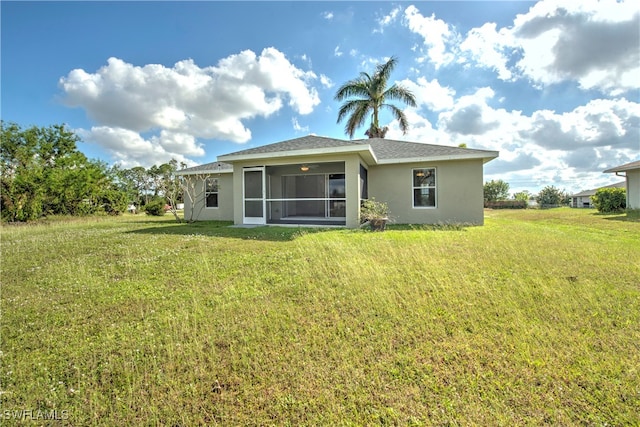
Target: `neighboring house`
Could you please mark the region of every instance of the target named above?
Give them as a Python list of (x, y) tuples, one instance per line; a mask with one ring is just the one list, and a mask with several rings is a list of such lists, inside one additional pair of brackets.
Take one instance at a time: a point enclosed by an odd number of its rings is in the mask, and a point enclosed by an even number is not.
[(620, 182), (618, 183), (598, 188), (597, 189), (587, 190), (570, 196), (571, 201), (570, 206), (574, 208), (592, 208), (594, 207), (591, 200), (591, 196), (594, 196), (599, 189), (610, 188), (625, 188), (625, 182)]
[(182, 170), (178, 173), (189, 179), (195, 194), (194, 201), (185, 196), (185, 218), (208, 220), (233, 220), (235, 224), (262, 224), (339, 225), (354, 228), (360, 225), (359, 212), (361, 200), (371, 198), (388, 203), (392, 219), (396, 222), (417, 224), (447, 222), (483, 224), (483, 164), (499, 156), (498, 152), (374, 138), (351, 141), (310, 135), (303, 137), (236, 152), (218, 157), (218, 162)]
[(604, 173), (614, 173), (618, 176), (622, 176), (626, 178), (626, 205), (628, 209), (640, 209), (640, 161), (635, 161), (623, 165), (605, 170)]

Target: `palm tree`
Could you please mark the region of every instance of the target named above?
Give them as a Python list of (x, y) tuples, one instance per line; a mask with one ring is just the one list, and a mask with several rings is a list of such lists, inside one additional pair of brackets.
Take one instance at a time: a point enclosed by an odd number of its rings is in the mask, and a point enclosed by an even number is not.
[(396, 57), (391, 57), (386, 63), (378, 65), (373, 75), (361, 71), (359, 77), (343, 84), (336, 93), (335, 100), (340, 101), (346, 100), (339, 110), (337, 122), (341, 122), (345, 117), (349, 115), (345, 128), (345, 132), (352, 139), (357, 128), (361, 127), (370, 113), (371, 115), (371, 124), (365, 134), (370, 138), (384, 138), (388, 128), (380, 128), (379, 121), (379, 111), (383, 108), (390, 109), (394, 117), (399, 123), (401, 129), (405, 135), (409, 127), (407, 119), (403, 111), (394, 105), (385, 103), (389, 100), (399, 100), (410, 106), (415, 107), (416, 103), (414, 95), (407, 89), (397, 84), (387, 87), (389, 77), (397, 62)]

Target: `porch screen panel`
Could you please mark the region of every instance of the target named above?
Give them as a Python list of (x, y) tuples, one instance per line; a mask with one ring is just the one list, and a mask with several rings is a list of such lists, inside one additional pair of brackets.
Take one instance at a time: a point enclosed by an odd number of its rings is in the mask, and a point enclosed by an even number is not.
[(329, 199), (328, 204), (329, 212), (329, 216), (333, 218), (344, 218), (346, 215), (346, 203), (345, 199), (346, 197), (345, 174), (330, 174), (328, 177)]
[(253, 217), (258, 218), (263, 216), (263, 190), (262, 171), (244, 171), (244, 203), (245, 211), (244, 213), (245, 217)]
[(245, 199), (260, 199), (263, 197), (262, 184), (262, 171), (245, 171), (244, 176), (244, 195)]
[(325, 187), (324, 183), (325, 175), (311, 174), (307, 175), (296, 175), (283, 177), (283, 193), (285, 199), (301, 199), (299, 200), (287, 200), (285, 203), (286, 206), (285, 211), (288, 216), (321, 217), (325, 216), (325, 212), (324, 202), (320, 200), (304, 200), (307, 199), (321, 199), (325, 197)]

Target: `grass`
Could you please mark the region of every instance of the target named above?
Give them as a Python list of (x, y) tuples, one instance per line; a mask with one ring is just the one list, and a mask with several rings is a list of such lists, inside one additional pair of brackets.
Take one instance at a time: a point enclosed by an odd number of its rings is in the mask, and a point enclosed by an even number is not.
[(384, 233), (342, 229), (228, 228), (226, 223), (177, 224), (170, 219), (135, 216), (56, 221), (44, 225), (2, 226), (1, 413), (3, 424), (32, 424), (32, 419), (58, 411), (60, 425), (541, 425), (640, 425), (640, 222), (624, 215), (596, 215), (590, 210), (553, 209), (518, 211), (487, 211), (485, 227), (392, 227)]

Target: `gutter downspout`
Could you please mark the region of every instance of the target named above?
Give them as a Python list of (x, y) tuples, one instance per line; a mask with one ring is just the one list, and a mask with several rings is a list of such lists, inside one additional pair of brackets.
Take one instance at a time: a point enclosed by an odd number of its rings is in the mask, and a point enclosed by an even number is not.
[(625, 177), (625, 181), (626, 201), (626, 206), (628, 207), (630, 203), (630, 198), (629, 183), (626, 173), (622, 172), (615, 172), (615, 175), (621, 177)]

